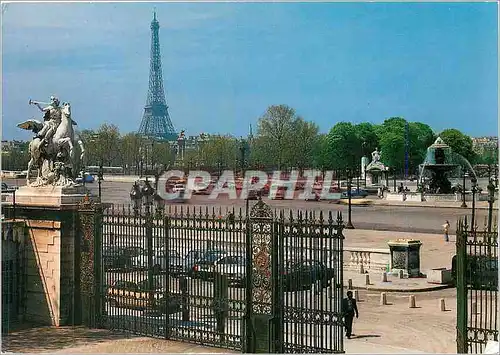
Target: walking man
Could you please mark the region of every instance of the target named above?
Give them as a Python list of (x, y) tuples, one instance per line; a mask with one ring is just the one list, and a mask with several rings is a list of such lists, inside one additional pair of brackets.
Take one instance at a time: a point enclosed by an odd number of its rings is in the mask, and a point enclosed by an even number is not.
[(449, 242), (449, 232), (450, 224), (448, 220), (447, 219), (444, 225), (443, 224), (444, 232), (444, 238), (445, 242)]
[(342, 304), (342, 311), (344, 315), (344, 321), (345, 325), (346, 335), (349, 340), (352, 335), (352, 327), (354, 315), (358, 318), (358, 310), (357, 306), (356, 301), (353, 297), (352, 291), (347, 291), (347, 298), (344, 298)]

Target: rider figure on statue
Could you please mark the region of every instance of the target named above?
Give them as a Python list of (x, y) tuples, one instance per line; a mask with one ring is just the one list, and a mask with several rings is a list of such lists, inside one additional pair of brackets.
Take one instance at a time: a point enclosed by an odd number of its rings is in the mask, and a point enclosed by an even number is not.
[(42, 129), (34, 138), (40, 138), (43, 145), (47, 146), (51, 140), (57, 128), (61, 122), (61, 113), (60, 102), (58, 98), (54, 96), (51, 96), (49, 106), (42, 108), (39, 103), (33, 103), (41, 110), (39, 111), (44, 112), (44, 125)]

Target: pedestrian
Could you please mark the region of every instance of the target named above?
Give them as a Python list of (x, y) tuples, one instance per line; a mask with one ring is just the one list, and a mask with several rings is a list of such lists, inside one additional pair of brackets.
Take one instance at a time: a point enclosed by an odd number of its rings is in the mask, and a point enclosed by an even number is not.
[(347, 291), (347, 298), (344, 298), (342, 304), (342, 310), (344, 317), (344, 322), (346, 333), (347, 338), (350, 339), (352, 335), (352, 327), (354, 315), (358, 318), (358, 310), (357, 306), (356, 301), (353, 297), (352, 291)]
[(445, 242), (449, 242), (449, 232), (450, 224), (448, 220), (446, 220), (444, 226), (443, 224), (444, 232), (444, 238)]

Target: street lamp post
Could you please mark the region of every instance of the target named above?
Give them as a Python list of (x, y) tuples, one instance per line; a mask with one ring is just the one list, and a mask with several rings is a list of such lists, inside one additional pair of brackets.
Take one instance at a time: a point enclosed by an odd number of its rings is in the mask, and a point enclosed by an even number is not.
[(367, 170), (366, 172), (367, 165), (365, 165), (364, 168), (364, 185), (366, 189), (367, 183)]
[[(245, 141), (242, 137), (240, 142), (241, 162), (241, 173), (243, 180), (244, 184), (246, 185), (245, 174), (245, 161), (246, 143)], [(245, 204), (246, 214), (248, 217), (249, 209), (249, 196), (247, 188), (249, 187), (244, 185), (247, 195), (245, 199)]]
[(492, 224), (492, 220), (493, 204), (495, 200), (495, 185), (494, 185), (492, 180), (490, 179), (487, 187), (488, 191), (488, 202), (489, 206), (488, 211), (488, 230), (489, 234), (491, 232)]
[(346, 225), (347, 230), (348, 229), (354, 229), (352, 222), (352, 174), (350, 170), (349, 169), (347, 178), (348, 178), (347, 184), (348, 192), (348, 221)]
[(148, 274), (148, 311), (152, 314), (156, 313), (155, 308), (154, 288), (153, 260), (153, 215), (151, 209), (155, 192), (147, 177), (144, 185), (140, 186), (138, 182), (135, 182), (131, 192), (130, 196), (134, 205), (134, 211), (136, 216), (138, 215), (142, 204), (145, 208), (145, 224), (147, 247), (147, 254), (148, 258), (147, 262)]
[(393, 182), (394, 192), (395, 194), (397, 190), (396, 181), (396, 177), (395, 170), (393, 170)]
[[(103, 166), (102, 161), (99, 167), (98, 174), (98, 192), (99, 200), (101, 200), (101, 188), (103, 177)], [(85, 176), (83, 176), (84, 181), (85, 180)]]
[(475, 195), (477, 191), (477, 180), (474, 176), (471, 180), (472, 201), (472, 210), (471, 225), (471, 229), (475, 234)]
[(467, 208), (466, 199), (466, 189), (465, 184), (466, 186), (466, 180), (467, 174), (464, 168), (463, 174), (463, 178), (462, 195), (462, 203), (461, 207), (463, 208)]

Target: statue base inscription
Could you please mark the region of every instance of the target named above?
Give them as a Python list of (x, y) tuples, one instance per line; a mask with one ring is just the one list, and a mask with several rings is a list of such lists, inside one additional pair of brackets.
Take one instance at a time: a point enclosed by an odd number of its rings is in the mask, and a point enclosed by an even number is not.
[[(35, 187), (25, 186), (19, 188), (15, 193), (15, 204), (23, 206), (47, 206), (51, 207), (68, 206), (76, 205), (81, 202), (84, 196), (88, 193), (88, 189), (84, 185), (79, 185), (68, 187), (56, 186), (52, 186), (39, 186)], [(13, 202), (14, 196), (10, 194), (7, 198), (7, 202)]]

